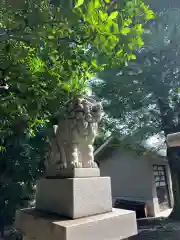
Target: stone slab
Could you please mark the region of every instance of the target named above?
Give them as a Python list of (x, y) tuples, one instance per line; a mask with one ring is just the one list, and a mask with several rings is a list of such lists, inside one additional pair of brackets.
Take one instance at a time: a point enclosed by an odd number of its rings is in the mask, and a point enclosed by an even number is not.
[(46, 214), (42, 212), (35, 209), (25, 209), (17, 212), (16, 216), (15, 227), (21, 230), (25, 237), (29, 240), (33, 239), (40, 240), (118, 240), (125, 239), (129, 237), (137, 234), (137, 226), (136, 221), (135, 212), (126, 210), (118, 209), (113, 209), (113, 212), (93, 216), (79, 219), (71, 220), (54, 215)]
[(36, 208), (48, 212), (57, 213), (57, 214), (74, 219), (112, 211), (111, 183), (110, 177), (96, 177), (92, 178), (78, 178), (56, 179), (42, 179), (37, 181), (36, 204)]
[(99, 177), (100, 175), (100, 169), (98, 168), (83, 168), (67, 169), (63, 169), (59, 170), (54, 168), (50, 168), (49, 166), (47, 173), (46, 171), (46, 177), (49, 178), (78, 178), (95, 177)]

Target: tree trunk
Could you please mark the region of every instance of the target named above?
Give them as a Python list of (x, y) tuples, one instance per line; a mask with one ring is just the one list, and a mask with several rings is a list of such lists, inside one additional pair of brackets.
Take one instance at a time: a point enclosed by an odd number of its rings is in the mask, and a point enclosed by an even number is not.
[(174, 198), (174, 204), (172, 212), (169, 217), (169, 218), (176, 219), (180, 220), (180, 149), (179, 147), (176, 147), (172, 148), (168, 148), (167, 153), (168, 160), (170, 168), (172, 181), (172, 185)]

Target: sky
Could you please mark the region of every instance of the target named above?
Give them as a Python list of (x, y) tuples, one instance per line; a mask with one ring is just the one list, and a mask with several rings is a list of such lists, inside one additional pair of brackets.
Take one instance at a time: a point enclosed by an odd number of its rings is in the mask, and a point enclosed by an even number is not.
[(151, 149), (157, 151), (158, 154), (162, 156), (166, 156), (167, 149), (165, 141), (165, 140), (164, 136), (163, 138), (161, 134), (158, 134), (154, 135), (147, 140), (143, 143), (144, 147), (148, 148), (146, 149)]

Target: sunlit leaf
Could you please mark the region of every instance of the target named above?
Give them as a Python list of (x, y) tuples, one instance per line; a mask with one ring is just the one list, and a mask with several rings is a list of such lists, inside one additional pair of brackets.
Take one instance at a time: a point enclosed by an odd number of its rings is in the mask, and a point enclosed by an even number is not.
[(128, 35), (126, 34), (130, 33), (131, 29), (126, 27), (127, 28), (123, 28), (121, 31), (121, 33), (124, 35)]
[(103, 21), (107, 20), (108, 16), (108, 14), (107, 13), (102, 11), (103, 10), (99, 10), (99, 14), (102, 21)]
[(82, 4), (83, 6), (84, 0), (76, 0), (75, 7), (73, 8), (77, 8), (81, 6)]
[(109, 20), (113, 20), (113, 19), (117, 18), (118, 14), (118, 11), (115, 11), (111, 13), (108, 18)]

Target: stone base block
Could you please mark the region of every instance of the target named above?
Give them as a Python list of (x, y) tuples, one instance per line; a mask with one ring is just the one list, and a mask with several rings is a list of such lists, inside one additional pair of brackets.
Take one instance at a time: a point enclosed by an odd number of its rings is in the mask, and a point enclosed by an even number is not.
[(55, 168), (51, 167), (49, 167), (46, 173), (46, 177), (49, 178), (81, 178), (94, 177), (98, 177), (100, 176), (100, 172), (99, 168), (83, 168), (67, 169), (63, 169), (59, 170)]
[(111, 183), (109, 177), (95, 177), (93, 178), (78, 178), (56, 179), (42, 179), (37, 182), (36, 205), (36, 209), (42, 210), (48, 212), (56, 213), (62, 216), (68, 217), (74, 219), (108, 212), (112, 211)]
[(25, 237), (25, 239), (30, 240), (34, 239), (39, 240), (118, 240), (125, 239), (129, 237), (137, 234), (137, 228), (136, 221), (135, 212), (126, 210), (118, 209), (113, 209), (113, 212), (93, 216), (74, 220), (69, 220), (61, 218), (56, 215), (51, 215), (38, 211), (34, 209), (25, 209), (17, 212), (16, 217), (15, 227), (21, 230)]

